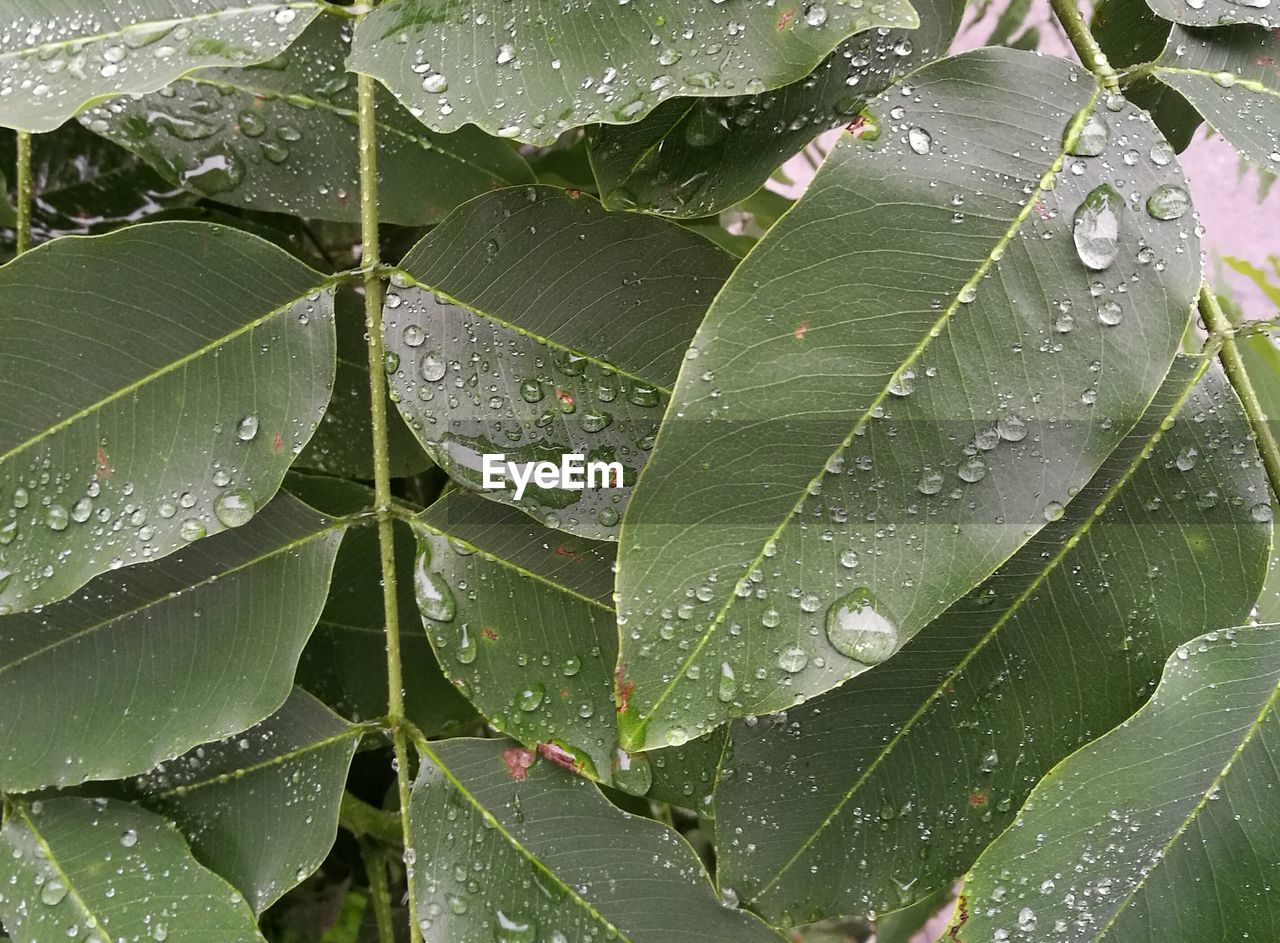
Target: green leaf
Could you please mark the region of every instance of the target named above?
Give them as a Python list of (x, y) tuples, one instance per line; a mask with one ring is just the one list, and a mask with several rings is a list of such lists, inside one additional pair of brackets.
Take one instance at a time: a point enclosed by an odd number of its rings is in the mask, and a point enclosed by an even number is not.
[[(368, 361), (365, 343), (365, 326), (362, 295), (350, 290), (339, 289), (334, 298), (337, 352), (337, 363), (332, 400), (310, 441), (294, 463), (294, 468), (311, 469), (333, 475), (366, 480), (374, 479)], [(387, 456), (391, 477), (403, 477), (419, 473), (431, 467), (431, 463), (395, 408), (389, 404), (387, 411)]]
[(567, 129), (587, 124), (635, 122), (671, 96), (749, 96), (802, 79), (848, 35), (875, 27), (914, 27), (919, 20), (906, 0), (892, 0), (870, 5), (848, 0), (806, 5), (790, 0), (774, 4), (691, 4), (667, 0), (645, 0), (610, 6), (574, 3), (559, 7), (533, 5), (514, 9), (498, 0), (490, 0), (441, 11), (428, 0), (390, 0), (363, 17), (357, 28), (348, 68), (377, 77), (430, 128), (449, 132), (471, 122), (491, 133), (536, 144), (549, 144)]
[(335, 351), (330, 295), (323, 277), (268, 243), (236, 230), (196, 223), (153, 223), (98, 237), (60, 239), (36, 248), (0, 269), (0, 487), (0, 615), (63, 599), (98, 573), (164, 556), (207, 534), (245, 523), (275, 492), (289, 464), (313, 432), (332, 391)]
[(952, 938), (963, 943), (1005, 938), (1012, 943), (1045, 940), (1098, 943), (1134, 940), (1265, 940), (1280, 934), (1280, 899), (1273, 892), (1280, 875), (1280, 746), (1280, 625), (1212, 632), (1177, 649), (1151, 701), (1126, 723), (1069, 758), (1036, 786), (1015, 824), (985, 851), (966, 880), (964, 912), (953, 925)]
[(730, 747), (728, 736), (730, 727), (725, 726), (707, 736), (678, 747), (647, 753), (652, 771), (652, 785), (645, 797), (657, 802), (664, 802), (692, 810), (705, 817), (714, 818), (713, 793), (726, 752)]
[[(1270, 273), (1246, 260), (1223, 255), (1222, 261), (1230, 268), (1252, 281), (1264, 297), (1277, 306), (1277, 310), (1280, 311), (1280, 285), (1277, 281), (1280, 277), (1280, 257), (1270, 255), (1268, 259), (1275, 274)], [(1280, 398), (1273, 401), (1280, 407)]]
[(943, 887), (913, 905), (880, 917), (875, 922), (875, 935), (876, 943), (912, 943), (923, 930), (928, 922), (952, 900), (952, 892), (950, 887)]
[(198, 4), (182, 0), (114, 0), (88, 11), (76, 0), (44, 0), (37, 4), (10, 4), (0, 20), (0, 126), (36, 132), (50, 131), (90, 105), (116, 95), (145, 93), (157, 90), (192, 69), (207, 66), (241, 66), (270, 59), (293, 41), (322, 8), (321, 2), (248, 2), (244, 0), (207, 0)]
[[(349, 527), (338, 553), (325, 607), (299, 663), (296, 682), (346, 716), (359, 722), (384, 717), (388, 711), (386, 644), (378, 534), (374, 521)], [(436, 736), (475, 721), (475, 710), (444, 675), (428, 641), (412, 616), (416, 607), (413, 581), (416, 544), (409, 526), (398, 521), (393, 525), (405, 717), (426, 735)], [(353, 514), (373, 506), (375, 497), (370, 489), (352, 482), (291, 474), (287, 485), (294, 494), (329, 513)]]
[(318, 867), (333, 846), (337, 830), (339, 806), (352, 757), (363, 730), (336, 716), (305, 691), (295, 688), (283, 706), (259, 725), (224, 740), (203, 745), (132, 780), (127, 790), (132, 799), (174, 821), (188, 840), (197, 859), (239, 889), (258, 914)]
[(61, 798), (16, 805), (0, 831), (0, 887), (0, 918), (19, 942), (30, 943), (74, 939), (90, 943), (105, 943), (109, 940), (173, 940), (185, 943), (263, 943), (249, 905), (228, 883), (196, 862), (174, 826), (157, 815), (117, 800)]
[[(337, 16), (320, 17), (283, 55), (261, 66), (247, 69), (202, 69), (155, 93), (109, 101), (80, 116), (85, 126), (138, 153), (166, 178), (218, 201), (248, 208), (342, 221), (359, 220), (356, 78), (337, 69), (347, 54), (349, 25)], [(430, 132), (384, 91), (377, 97), (379, 187), (394, 198), (380, 202), (381, 220), (411, 226), (436, 222), (463, 201), (497, 187), (533, 181), (532, 172), (511, 146), (468, 126), (449, 136)]]
[[(834, 687), (884, 659), (1006, 560), (1084, 485), (1145, 409), (1173, 359), (1199, 283), (1198, 244), (1180, 169), (1146, 157), (1161, 140), (1145, 116), (1130, 106), (1104, 107), (1100, 88), (1070, 63), (1011, 50), (985, 49), (929, 65), (912, 76), (910, 98), (895, 87), (868, 107), (861, 137), (845, 136), (796, 206), (774, 226), (725, 284), (693, 341), (655, 448), (628, 508), (619, 549), (620, 678), (635, 689), (622, 726), (622, 745), (631, 750), (678, 744), (736, 716), (772, 712)], [(1132, 167), (1119, 154), (1133, 148), (1140, 158)]]
[(138, 774), (195, 746), (248, 728), (278, 709), (289, 694), (298, 657), (318, 617), (344, 524), (319, 515), (289, 495), (280, 495), (245, 526), (195, 544), (162, 561), (107, 573), (71, 598), (39, 611), (0, 618), (0, 681), (6, 692), (6, 710), (0, 717), (0, 780), (9, 792), (78, 783), (91, 779), (118, 779)]
[(647, 762), (637, 758), (634, 771), (625, 757), (618, 760), (623, 775), (613, 777), (617, 736), (611, 680), (618, 647), (614, 612), (610, 604), (612, 545), (545, 530), (525, 515), (456, 489), (413, 520), (419, 548), (412, 581), (426, 632), (444, 670), (494, 726), (529, 746), (577, 764), (587, 773), (643, 793), (649, 786)]
[(1245, 619), (1259, 591), (1269, 552), (1270, 525), (1251, 513), (1266, 487), (1240, 406), (1216, 372), (1196, 383), (1210, 361), (1179, 358), (1146, 415), (1063, 512), (987, 582), (951, 607), (889, 662), (809, 704), (755, 726), (734, 725), (732, 752), (717, 792), (720, 879), (766, 918), (791, 923), (831, 914), (892, 911), (952, 882), (1008, 823), (1034, 783), (1067, 754), (1131, 714), (1146, 698), (1168, 653), (1201, 631), (1207, 618)]
[(504, 454), (508, 462), (560, 461), (561, 455), (579, 453), (589, 461), (618, 462), (623, 468), (623, 488), (529, 487), (518, 502), (512, 489), (484, 491), (487, 498), (522, 507), (545, 524), (596, 539), (612, 539), (639, 467), (643, 464), (689, 340), (734, 263), (732, 257), (702, 238), (664, 220), (606, 214), (593, 198), (548, 187), (510, 189), (473, 200), (452, 215), (406, 255), (386, 301), (384, 325), (393, 400), (432, 458), (454, 478), (475, 488), (483, 487), (482, 455)]
[[(453, 740), (418, 744), (424, 756), (411, 803), (414, 859), (412, 879), (427, 938), (443, 940), (580, 940), (612, 938), (633, 943), (777, 943), (781, 938), (751, 915), (720, 903), (695, 853), (677, 833), (649, 819), (630, 815), (612, 806), (592, 784), (505, 740)], [(472, 869), (483, 861), (483, 875)]]
[(847, 124), (866, 102), (902, 76), (945, 53), (960, 24), (965, 4), (952, 0), (920, 0), (914, 3), (921, 23), (919, 29), (869, 30), (844, 41), (812, 74), (779, 89), (759, 95), (728, 98), (682, 98), (666, 101), (641, 121), (625, 125), (599, 125), (588, 130), (589, 154), (608, 209), (634, 209), (680, 217), (697, 217), (719, 212), (750, 196), (782, 164), (822, 132)]
[(1202, 27), (1222, 27), (1234, 24), (1256, 24), (1265, 28), (1271, 28), (1278, 25), (1268, 0), (1197, 0), (1193, 3), (1188, 0), (1145, 0), (1151, 9), (1163, 19), (1187, 26)]
[(1251, 26), (1198, 30), (1174, 26), (1162, 53), (1149, 72), (1155, 79), (1180, 93), (1219, 133), (1245, 157), (1273, 170), (1280, 169), (1280, 75), (1274, 63), (1280, 58), (1280, 40), (1271, 30)]

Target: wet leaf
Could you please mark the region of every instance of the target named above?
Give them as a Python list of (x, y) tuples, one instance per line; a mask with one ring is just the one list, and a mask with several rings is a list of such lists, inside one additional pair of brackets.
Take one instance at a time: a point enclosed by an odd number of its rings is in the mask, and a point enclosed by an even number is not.
[(505, 455), (507, 463), (560, 462), (562, 454), (581, 454), (584, 462), (620, 463), (623, 488), (598, 486), (603, 479), (616, 485), (617, 469), (596, 476), (589, 488), (530, 485), (518, 501), (513, 487), (482, 492), (487, 498), (521, 507), (545, 524), (595, 539), (613, 539), (637, 472), (645, 461), (686, 346), (734, 262), (728, 254), (680, 226), (660, 220), (606, 214), (593, 198), (546, 186), (504, 190), (466, 204), (408, 253), (385, 301), (384, 336), (392, 360), (391, 397), (434, 461), (456, 479), (476, 489), (484, 486), (483, 454)]
[(319, 867), (332, 846), (337, 831), (339, 805), (348, 772), (362, 729), (343, 721), (306, 692), (296, 687), (282, 707), (257, 726), (221, 741), (203, 745), (136, 778), (127, 785), (130, 798), (175, 822), (200, 862), (233, 884), (258, 914)]
[(1260, 168), (1280, 172), (1280, 72), (1275, 64), (1280, 58), (1280, 39), (1270, 30), (1249, 25), (1207, 30), (1174, 27), (1161, 55), (1151, 68), (1152, 77), (1181, 94), (1214, 128), (1246, 158), (1257, 162)]
[(24, 610), (66, 597), (99, 573), (165, 556), (209, 534), (245, 524), (274, 494), (289, 464), (311, 436), (333, 388), (334, 340), (330, 295), (323, 277), (257, 237), (224, 227), (192, 223), (153, 223), (98, 237), (60, 239), (38, 247), (0, 269), (0, 490), (0, 613)]
[(1047, 939), (1101, 943), (1136, 939), (1271, 939), (1280, 931), (1280, 900), (1271, 892), (1280, 876), (1280, 781), (1277, 742), (1280, 730), (1280, 625), (1213, 632), (1185, 644), (1170, 658), (1152, 700), (1123, 725), (1073, 755), (1036, 786), (1014, 825), (984, 852), (965, 882), (966, 916), (951, 935), (962, 943), (1002, 938), (1014, 943)]
[[(230, 205), (332, 220), (359, 220), (356, 78), (341, 69), (348, 45), (342, 35), (351, 28), (335, 16), (320, 17), (281, 57), (255, 68), (201, 69), (152, 94), (114, 99), (91, 109), (79, 119), (90, 129), (139, 154), (169, 181)], [(382, 201), (382, 221), (416, 226), (438, 221), (458, 204), (496, 187), (533, 181), (529, 168), (510, 146), (469, 127), (448, 135), (429, 132), (385, 91), (377, 97), (379, 186), (396, 198)]]
[(242, 66), (271, 59), (292, 42), (323, 7), (317, 2), (244, 3), (240, 0), (204, 0), (198, 4), (179, 0), (114, 0), (88, 10), (76, 0), (44, 0), (37, 4), (9, 4), (0, 18), (0, 125), (30, 131), (50, 131), (91, 104), (115, 95), (152, 92), (192, 69), (207, 66)]
[(106, 574), (70, 598), (43, 610), (0, 618), (0, 681), (6, 692), (6, 709), (0, 716), (0, 780), (8, 792), (137, 775), (195, 746), (248, 728), (277, 710), (289, 694), (299, 654), (319, 615), (344, 524), (322, 516), (288, 495), (280, 495), (247, 525), (197, 543), (165, 560)]
[(1221, 27), (1233, 24), (1255, 24), (1268, 28), (1280, 26), (1280, 21), (1271, 0), (1146, 0), (1151, 9), (1163, 19), (1187, 26), (1206, 27)]
[(629, 750), (678, 744), (736, 716), (779, 710), (834, 687), (886, 658), (1007, 559), (1083, 486), (1137, 420), (1170, 366), (1199, 282), (1198, 248), (1188, 206), (1180, 219), (1154, 218), (1143, 203), (1185, 192), (1178, 164), (1148, 157), (1161, 138), (1143, 114), (1118, 100), (1104, 107), (1100, 89), (1066, 62), (990, 48), (934, 63), (868, 106), (863, 126), (838, 144), (804, 197), (761, 241), (720, 292), (688, 351), (663, 428), (628, 509), (619, 543), (620, 682), (634, 687), (621, 738)]
[[(419, 548), (412, 581), (426, 634), (447, 674), (494, 726), (525, 744), (609, 782), (613, 777), (617, 736), (611, 680), (617, 649), (614, 612), (610, 604), (612, 545), (545, 530), (525, 515), (456, 489), (413, 520)], [(626, 768), (620, 785), (628, 785)]]
[(753, 726), (734, 724), (732, 754), (717, 792), (721, 879), (762, 915), (790, 923), (838, 913), (894, 910), (952, 882), (1011, 820), (1034, 783), (1070, 752), (1128, 716), (1146, 699), (1169, 652), (1201, 632), (1206, 618), (1245, 619), (1262, 584), (1272, 526), (1251, 510), (1266, 488), (1239, 404), (1215, 372), (1196, 382), (1209, 365), (1204, 358), (1179, 359), (1144, 417), (1061, 514), (994, 575), (922, 631), (893, 660), (800, 708)]
[(751, 195), (778, 167), (821, 133), (848, 124), (867, 101), (905, 74), (944, 54), (959, 26), (964, 5), (956, 0), (921, 0), (913, 4), (922, 23), (918, 29), (867, 30), (843, 42), (818, 68), (804, 78), (769, 93), (727, 98), (677, 98), (663, 103), (638, 123), (619, 125), (602, 124), (587, 130), (592, 164), (608, 209), (633, 209), (679, 217), (700, 217), (723, 211)]
[(875, 27), (914, 27), (919, 20), (906, 0), (895, 0), (869, 5), (853, 0), (829, 0), (825, 3), (697, 4), (652, 0), (605, 6), (574, 2), (554, 10), (537, 6), (515, 8), (490, 0), (440, 12), (427, 0), (391, 0), (364, 17), (357, 29), (349, 68), (377, 77), (432, 130), (451, 131), (472, 122), (492, 134), (548, 145), (566, 130), (589, 123), (634, 123), (671, 96), (748, 96), (800, 80), (848, 35)]
[[(636, 943), (777, 942), (781, 938), (751, 915), (720, 903), (695, 853), (677, 833), (651, 820), (625, 813), (611, 805), (592, 784), (503, 740), (454, 740), (420, 745), (424, 757), (412, 798), (413, 882), (427, 938), (467, 941), (585, 940), (612, 935)], [(482, 874), (473, 868), (483, 861)]]
[(263, 943), (250, 908), (232, 886), (196, 862), (176, 828), (160, 816), (117, 800), (61, 798), (16, 805), (0, 832), (0, 886), (0, 917), (19, 941), (81, 940), (85, 943), (106, 943), (110, 940), (173, 940), (185, 943)]

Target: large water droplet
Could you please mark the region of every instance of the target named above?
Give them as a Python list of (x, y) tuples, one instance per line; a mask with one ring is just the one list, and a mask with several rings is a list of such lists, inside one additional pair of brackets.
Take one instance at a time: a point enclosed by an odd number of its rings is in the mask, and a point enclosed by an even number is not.
[(618, 788), (632, 795), (641, 796), (647, 794), (652, 785), (653, 777), (651, 763), (645, 754), (629, 754), (621, 749), (616, 749), (612, 764), (613, 784)]
[(430, 555), (424, 552), (418, 555), (415, 568), (415, 594), (418, 607), (424, 616), (438, 622), (447, 622), (452, 620), (457, 612), (453, 593), (441, 575), (430, 569)]
[(846, 657), (868, 664), (877, 664), (887, 659), (898, 648), (899, 640), (897, 628), (884, 614), (877, 610), (874, 598), (867, 588), (858, 588), (829, 606), (826, 621), (826, 632), (832, 647)]
[(1188, 192), (1180, 186), (1174, 185), (1162, 185), (1152, 192), (1147, 201), (1146, 206), (1148, 212), (1152, 217), (1162, 220), (1171, 220), (1180, 218), (1187, 213), (1190, 208), (1190, 198)]
[(232, 491), (222, 494), (216, 501), (214, 510), (217, 518), (225, 526), (231, 528), (238, 527), (248, 523), (256, 511), (256, 504), (252, 496), (248, 492), (240, 491)]
[(1105, 270), (1113, 264), (1119, 252), (1120, 210), (1123, 206), (1123, 200), (1113, 188), (1103, 183), (1089, 193), (1076, 211), (1073, 222), (1073, 237), (1078, 256), (1086, 267), (1095, 271)]
[(1087, 118), (1069, 150), (1072, 155), (1092, 157), (1102, 154), (1106, 147), (1109, 140), (1109, 126), (1101, 116), (1094, 114)]

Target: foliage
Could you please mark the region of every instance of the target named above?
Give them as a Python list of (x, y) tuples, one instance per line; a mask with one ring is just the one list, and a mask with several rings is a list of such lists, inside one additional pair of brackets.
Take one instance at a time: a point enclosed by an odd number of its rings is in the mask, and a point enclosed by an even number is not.
[[(955, 895), (952, 943), (1278, 939), (1280, 574), (1271, 547), (1280, 447), (1266, 415), (1280, 411), (1276, 324), (1229, 317), (1201, 269), (1199, 224), (1177, 155), (1204, 120), (1266, 175), (1280, 169), (1280, 45), (1265, 3), (1105, 0), (1087, 25), (1069, 0), (1049, 4), (1080, 62), (1032, 53), (1050, 13), (1014, 0), (993, 17), (984, 48), (948, 56), (965, 8), (957, 0), (568, 4), (44, 0), (0, 19), (0, 572), (0, 940), (528, 943), (910, 939)], [(581, 489), (560, 474), (493, 488), (486, 455), (522, 466), (574, 453), (617, 470)], [(794, 203), (763, 187), (784, 162), (836, 127), (845, 129)], [(1275, 260), (1229, 264), (1276, 300)]]

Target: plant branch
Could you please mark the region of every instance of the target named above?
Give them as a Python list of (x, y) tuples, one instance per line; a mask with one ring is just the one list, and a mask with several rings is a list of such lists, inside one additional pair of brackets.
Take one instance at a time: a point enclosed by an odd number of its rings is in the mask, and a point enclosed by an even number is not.
[[(391, 489), (388, 450), (387, 396), (382, 329), (382, 287), (379, 256), (375, 82), (371, 76), (360, 74), (358, 80), (362, 258), (360, 267), (364, 268), (365, 310), (371, 403), (370, 407), (376, 510), (378, 525), (385, 620), (388, 685), (388, 719), (392, 727), (402, 835), (407, 857), (411, 846), (409, 768), (409, 754), (404, 729), (403, 676), (401, 662)], [(422, 943), (414, 896), (411, 867), (407, 886), (411, 943)]]
[(344, 792), (340, 800), (339, 821), (341, 826), (358, 838), (376, 838), (391, 844), (399, 844), (402, 840), (400, 820), (396, 813), (383, 810), (365, 802), (349, 792)]
[(17, 137), (16, 172), (17, 178), (17, 204), (16, 253), (21, 254), (31, 248), (32, 211), (33, 203), (32, 136), (27, 132), (18, 132)]
[(1273, 495), (1280, 496), (1280, 447), (1248, 374), (1235, 339), (1233, 326), (1207, 283), (1202, 283), (1199, 299), (1199, 309), (1212, 336), (1220, 341), (1218, 355), (1228, 380), (1240, 398), (1259, 450)]
[(1077, 0), (1050, 0), (1051, 7), (1082, 63), (1096, 76), (1106, 89), (1116, 93), (1119, 88), (1119, 78), (1091, 32), (1077, 4)]
[(361, 855), (370, 887), (370, 892), (379, 943), (394, 943), (395, 935), (392, 921), (391, 900), (387, 875), (387, 863), (384, 849), (366, 840), (361, 840), (360, 845)]

